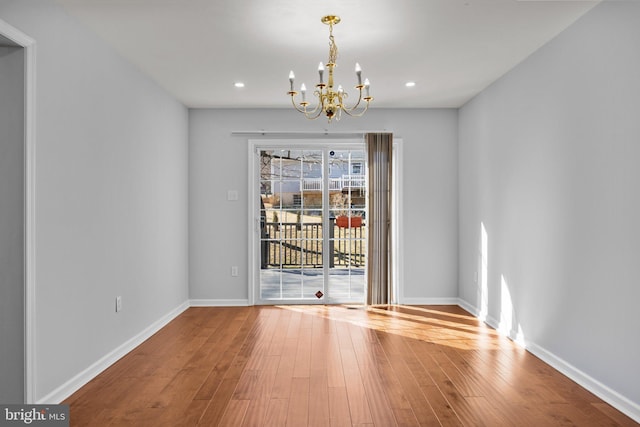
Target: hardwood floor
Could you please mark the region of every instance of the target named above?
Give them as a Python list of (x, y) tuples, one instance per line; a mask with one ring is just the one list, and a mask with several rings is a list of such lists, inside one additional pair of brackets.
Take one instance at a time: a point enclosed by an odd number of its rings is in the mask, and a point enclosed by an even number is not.
[(636, 426), (636, 423), (456, 306), (389, 307), (365, 309), (340, 306), (260, 306), (252, 307), (190, 308), (159, 332), (67, 399), (72, 426), (381, 426)]

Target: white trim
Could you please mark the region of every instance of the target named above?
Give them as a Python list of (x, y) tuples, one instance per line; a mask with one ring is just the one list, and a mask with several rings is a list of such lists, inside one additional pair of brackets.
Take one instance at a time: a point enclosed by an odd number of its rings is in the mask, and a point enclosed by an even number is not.
[(459, 299), (456, 297), (422, 298), (414, 298), (410, 297), (408, 298), (404, 297), (406, 298), (402, 298), (402, 303), (399, 305), (459, 305)]
[(460, 298), (458, 298), (458, 305), (465, 310), (471, 314), (475, 317), (479, 317), (479, 312), (476, 307), (470, 304), (464, 300)]
[(38, 400), (36, 404), (45, 404), (58, 403), (63, 401), (98, 375), (157, 332), (189, 308), (189, 302), (184, 302), (133, 337), (109, 353), (44, 397)]
[(395, 303), (405, 300), (404, 295), (404, 230), (402, 216), (404, 211), (403, 206), (404, 197), (403, 192), (403, 140), (394, 136), (393, 141), (392, 172), (392, 237), (391, 242), (392, 246), (391, 257), (392, 284), (394, 291), (391, 301)]
[(25, 239), (26, 260), (25, 295), (26, 320), (25, 329), (26, 361), (25, 359), (26, 403), (35, 401), (36, 391), (36, 256), (36, 46), (33, 42), (30, 46), (25, 46), (25, 157), (25, 187), (26, 193), (25, 202), (26, 206), (25, 219), (26, 230)]
[(34, 40), (23, 33), (9, 24), (5, 20), (0, 19), (0, 34), (18, 45), (22, 47), (26, 47), (35, 44)]
[(248, 299), (190, 299), (189, 302), (190, 307), (226, 307), (243, 306), (247, 306), (251, 305)]
[(510, 337), (500, 326), (500, 322), (492, 316), (488, 314), (487, 313), (484, 323), (485, 323), (497, 331), (502, 335), (507, 337), (511, 339), (511, 335)]
[(31, 403), (35, 401), (36, 391), (36, 362), (35, 358), (36, 338), (36, 279), (35, 208), (36, 174), (35, 170), (36, 130), (36, 73), (36, 44), (34, 40), (0, 19), (0, 34), (20, 46), (24, 49), (24, 157), (25, 174), (24, 193), (24, 224), (24, 257), (24, 275), (24, 386), (24, 403)]
[(247, 266), (248, 281), (247, 285), (248, 305), (255, 305), (255, 283), (259, 277), (257, 262), (260, 256), (257, 246), (254, 242), (256, 233), (260, 226), (260, 213), (255, 211), (256, 197), (259, 197), (259, 189), (255, 187), (257, 182), (256, 171), (258, 169), (259, 159), (257, 153), (259, 141), (250, 139), (248, 142), (248, 188), (247, 195), (248, 199), (247, 232), (248, 238), (247, 245), (248, 249)]
[(363, 138), (368, 133), (388, 133), (393, 131), (388, 130), (368, 131), (351, 131), (337, 132), (325, 130), (326, 131), (273, 131), (260, 130), (256, 131), (235, 131), (231, 132), (231, 136), (245, 136), (254, 137), (263, 136), (273, 138), (314, 138), (325, 137), (329, 138), (350, 139), (357, 137)]
[[(640, 422), (640, 405), (636, 403), (600, 382), (546, 349), (533, 342), (526, 340), (521, 337), (515, 336), (516, 332), (512, 331), (505, 332), (500, 330), (498, 321), (491, 316), (487, 316), (486, 323), (500, 333), (506, 336), (518, 345), (524, 348), (550, 366), (569, 378), (615, 408), (628, 416), (637, 422)], [(466, 310), (478, 317), (479, 310), (475, 307), (462, 299), (459, 299), (459, 305)]]

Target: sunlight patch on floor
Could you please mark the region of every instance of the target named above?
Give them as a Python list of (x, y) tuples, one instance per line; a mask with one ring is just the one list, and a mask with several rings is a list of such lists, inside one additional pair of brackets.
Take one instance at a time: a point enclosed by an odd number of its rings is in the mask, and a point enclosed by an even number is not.
[[(493, 329), (481, 322), (473, 326), (468, 323), (469, 317), (444, 311), (430, 310), (433, 316), (452, 316), (450, 320), (445, 320), (427, 315), (417, 315), (406, 312), (418, 308), (413, 306), (389, 306), (389, 310), (378, 307), (370, 307), (359, 309), (338, 305), (306, 305), (302, 306), (292, 305), (276, 306), (282, 309), (320, 316), (326, 319), (347, 323), (360, 327), (459, 349), (464, 350), (481, 349), (504, 349), (505, 343), (511, 342), (498, 339), (500, 335)], [(452, 315), (460, 316), (468, 322), (458, 321)]]

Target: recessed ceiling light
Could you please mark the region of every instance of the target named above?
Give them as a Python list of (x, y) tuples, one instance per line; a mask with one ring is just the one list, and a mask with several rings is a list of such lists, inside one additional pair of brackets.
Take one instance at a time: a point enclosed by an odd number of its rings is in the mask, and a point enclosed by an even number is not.
[(234, 83), (234, 85), (236, 88), (241, 88), (245, 87), (245, 84), (242, 82), (238, 82)]
[(405, 85), (407, 87), (413, 87), (417, 84), (413, 81), (408, 81), (410, 82), (406, 82)]

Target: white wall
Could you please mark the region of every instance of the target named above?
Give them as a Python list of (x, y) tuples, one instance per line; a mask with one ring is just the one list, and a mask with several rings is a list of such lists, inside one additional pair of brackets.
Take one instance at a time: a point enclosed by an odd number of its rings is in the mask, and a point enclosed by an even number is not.
[(638, 103), (640, 96), (640, 2), (604, 2), (461, 109), (459, 115), (460, 245), (459, 294), (467, 304), (481, 312), (482, 273), (475, 284), (474, 272), (481, 272), (481, 223), (486, 227), (488, 266), (487, 286), (488, 321), (512, 326), (514, 334), (519, 332), (531, 348), (622, 407), (640, 418), (640, 320), (637, 305), (640, 300), (640, 192), (637, 187), (640, 180), (640, 125)]
[[(188, 298), (187, 219), (188, 111), (49, 0), (3, 0), (0, 4), (0, 17), (36, 41), (36, 226), (36, 401), (45, 398), (103, 357), (185, 302)], [(115, 298), (118, 294), (123, 297), (124, 311), (115, 314)]]
[(0, 402), (13, 403), (21, 403), (24, 396), (24, 328), (24, 299), (24, 191), (24, 53), (21, 47), (4, 47), (0, 45), (0, 344)]
[[(310, 131), (389, 130), (404, 141), (404, 168), (401, 172), (404, 184), (404, 209), (402, 218), (405, 230), (404, 243), (404, 302), (427, 302), (439, 298), (455, 300), (457, 291), (457, 110), (371, 110), (362, 118), (356, 119), (344, 117), (340, 122), (329, 124), (324, 120), (309, 121), (291, 109), (273, 110), (190, 110), (190, 298), (197, 299), (247, 301), (247, 178), (248, 136), (231, 136), (233, 131)], [(239, 201), (231, 202), (225, 200), (229, 189), (239, 190)], [(230, 277), (231, 265), (241, 266), (239, 277)]]

